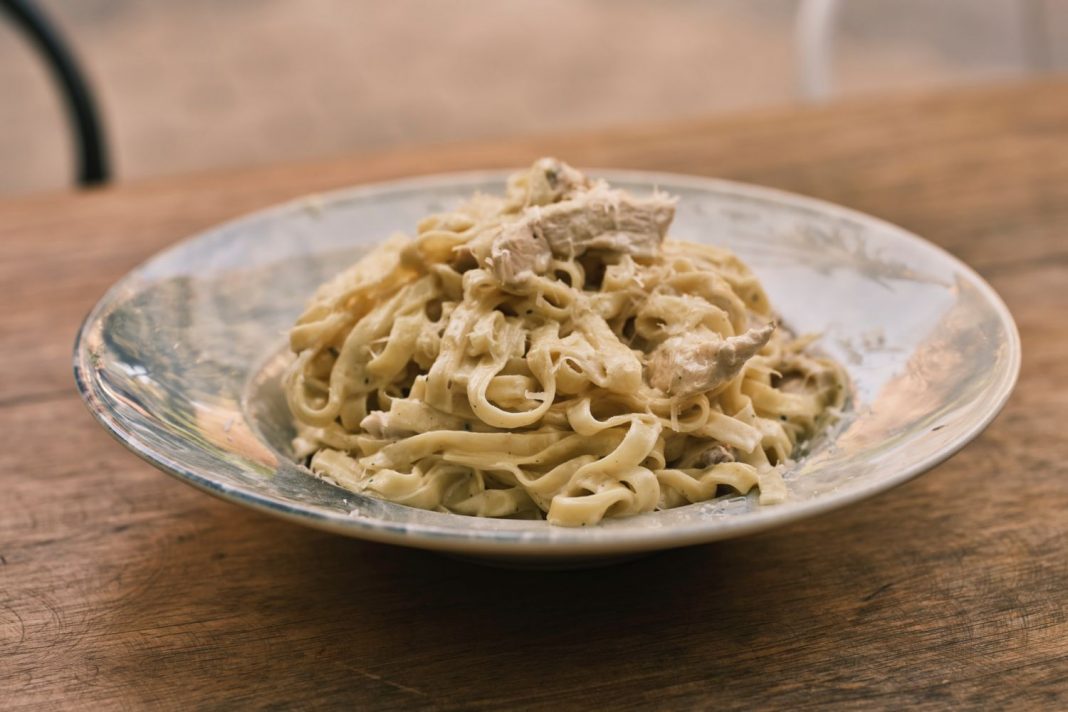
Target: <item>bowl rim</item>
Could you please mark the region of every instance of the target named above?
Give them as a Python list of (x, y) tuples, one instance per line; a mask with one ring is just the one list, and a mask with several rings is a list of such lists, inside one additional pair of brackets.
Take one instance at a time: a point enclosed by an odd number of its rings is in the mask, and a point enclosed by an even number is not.
[[(119, 293), (137, 281), (148, 268), (197, 242), (240, 225), (278, 217), (313, 206), (324, 209), (342, 203), (405, 190), (414, 192), (444, 185), (500, 182), (517, 169), (481, 170), (433, 174), (351, 186), (298, 197), (226, 220), (186, 237), (150, 256), (113, 284), (95, 304), (78, 328), (72, 354), (74, 382), (88, 410), (110, 435), (144, 461), (194, 487), (222, 499), (299, 524), (360, 539), (424, 549), (493, 556), (570, 558), (628, 554), (693, 545), (748, 535), (823, 514), (890, 490), (943, 463), (979, 435), (1001, 411), (1018, 381), (1022, 358), (1020, 337), (1015, 321), (1001, 297), (975, 270), (943, 248), (887, 220), (823, 200), (775, 188), (722, 179), (666, 172), (591, 168), (583, 171), (610, 180), (655, 186), (666, 184), (784, 204), (855, 222), (870, 224), (915, 248), (932, 252), (968, 279), (992, 307), (1007, 333), (1007, 358), (982, 416), (939, 450), (890, 474), (860, 485), (826, 493), (781, 509), (772, 506), (735, 517), (712, 518), (691, 524), (660, 528), (613, 528), (611, 536), (583, 539), (581, 534), (598, 528), (556, 528), (546, 524), (546, 535), (477, 529), (412, 522), (395, 522), (349, 515), (319, 507), (289, 502), (246, 486), (222, 483), (155, 449), (117, 418), (99, 387), (86, 345), (86, 335)], [(470, 517), (454, 515), (459, 522)]]

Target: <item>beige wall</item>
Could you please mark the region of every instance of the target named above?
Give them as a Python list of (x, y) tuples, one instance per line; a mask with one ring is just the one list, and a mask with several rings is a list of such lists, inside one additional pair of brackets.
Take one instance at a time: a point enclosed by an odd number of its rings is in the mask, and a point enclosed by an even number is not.
[[(43, 4), (75, 40), (101, 94), (120, 180), (378, 149), (396, 145), (580, 128), (748, 109), (798, 101), (793, 33), (796, 0), (46, 0)], [(835, 96), (1009, 79), (1026, 75), (1031, 67), (1020, 0), (845, 0), (836, 35)], [(70, 155), (59, 105), (38, 62), (6, 23), (0, 25), (0, 195), (64, 186), (69, 181)], [(1049, 42), (1054, 67), (1068, 66), (1063, 47), (1068, 36), (1068, 2), (1046, 0), (1043, 40)]]

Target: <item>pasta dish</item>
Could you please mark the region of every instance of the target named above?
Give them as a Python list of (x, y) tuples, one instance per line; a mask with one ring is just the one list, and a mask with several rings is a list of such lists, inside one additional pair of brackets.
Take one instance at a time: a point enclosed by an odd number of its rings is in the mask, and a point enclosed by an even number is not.
[(666, 238), (675, 210), (675, 199), (659, 193), (639, 198), (588, 177), (560, 161), (545, 158), (510, 179), (505, 196), (476, 195), (458, 209), (423, 219), (414, 238), (392, 237), (321, 288), (289, 334), (294, 358), (284, 377), (286, 398), (297, 428), (294, 449), (316, 475), (346, 489), (421, 508), (476, 516), (543, 518), (556, 525), (577, 526), (703, 501), (724, 493), (758, 491), (761, 505), (782, 502), (787, 493), (781, 474), (798, 444), (822, 430), (844, 404), (847, 378), (838, 363), (809, 352), (812, 337), (795, 338), (777, 323), (761, 284), (739, 259), (724, 249)]

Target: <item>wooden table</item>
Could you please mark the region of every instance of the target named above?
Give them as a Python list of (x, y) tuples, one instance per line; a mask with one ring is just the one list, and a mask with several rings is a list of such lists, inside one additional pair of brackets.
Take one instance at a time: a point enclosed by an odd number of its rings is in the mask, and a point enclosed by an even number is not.
[[(1063, 81), (707, 120), (551, 138), (473, 144), (210, 176), (159, 180), (95, 192), (54, 194), (0, 203), (0, 439), (0, 708), (187, 707), (531, 708), (610, 707), (823, 709), (830, 703), (852, 708), (1067, 708), (1068, 704), (1068, 169), (1068, 84)], [(582, 165), (632, 167), (725, 176), (826, 198), (898, 222), (945, 247), (977, 269), (1005, 298), (1023, 332), (1024, 366), (1017, 392), (989, 431), (949, 462), (904, 487), (847, 510), (747, 539), (670, 552), (612, 568), (566, 573), (491, 570), (425, 553), (348, 540), (288, 524), (214, 500), (152, 469), (110, 439), (84, 410), (72, 384), (68, 357), (77, 323), (110, 283), (158, 249), (223, 219), (312, 190), (412, 174), (475, 167), (522, 165), (545, 152)]]

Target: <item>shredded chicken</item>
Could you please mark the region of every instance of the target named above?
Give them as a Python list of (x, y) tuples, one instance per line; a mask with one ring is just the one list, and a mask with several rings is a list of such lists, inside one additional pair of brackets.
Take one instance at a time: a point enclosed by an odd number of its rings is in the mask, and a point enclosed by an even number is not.
[(533, 232), (545, 240), (554, 254), (564, 258), (573, 258), (593, 249), (629, 254), (638, 259), (653, 259), (659, 252), (660, 245), (674, 216), (676, 201), (662, 195), (654, 195), (648, 198), (635, 198), (622, 191), (608, 188), (606, 184), (600, 183), (590, 190), (577, 194), (574, 198), (544, 207), (530, 209)]
[(715, 334), (674, 336), (666, 340), (653, 352), (648, 363), (649, 384), (672, 396), (684, 396), (711, 390), (735, 377), (741, 370), (747, 361), (759, 352), (770, 339), (775, 327), (772, 322), (761, 327), (754, 328), (741, 335), (724, 339)]
[[(639, 260), (655, 259), (674, 215), (675, 200), (661, 195), (638, 199), (620, 190), (609, 189), (605, 183), (597, 183), (591, 188), (574, 193), (570, 198), (544, 206), (535, 205), (526, 209), (521, 219), (504, 226), (484, 244), (471, 244), (467, 246), (477, 258), (481, 258), (503, 285), (512, 288), (522, 284), (532, 275), (547, 272), (552, 256), (570, 260), (591, 250), (628, 254)], [(576, 187), (570, 178), (568, 185)]]
[(735, 462), (736, 458), (731, 449), (721, 444), (714, 444), (703, 449), (694, 449), (683, 456), (679, 463), (679, 468), (691, 468), (706, 469), (715, 465), (726, 463)]
[(585, 175), (565, 163), (554, 158), (542, 158), (535, 162), (532, 169), (521, 174), (509, 184), (507, 205), (513, 212), (533, 205), (547, 205), (570, 197), (577, 192), (589, 189), (593, 184)]
[(547, 243), (534, 235), (528, 222), (518, 222), (504, 226), (491, 244), (488, 262), (495, 277), (507, 288), (514, 288), (524, 283), (533, 275), (545, 273), (550, 267), (552, 254)]
[(696, 460), (695, 465), (700, 468), (705, 468), (720, 464), (734, 462), (735, 458), (734, 454), (726, 447), (722, 445), (716, 445), (701, 452)]

